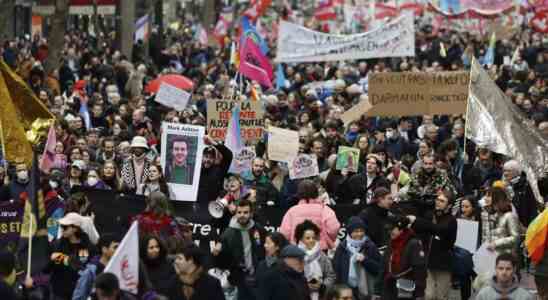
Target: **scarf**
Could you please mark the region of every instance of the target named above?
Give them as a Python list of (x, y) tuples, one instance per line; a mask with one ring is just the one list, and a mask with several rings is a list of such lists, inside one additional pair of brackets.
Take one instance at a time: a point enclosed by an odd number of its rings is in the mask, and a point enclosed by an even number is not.
[(307, 281), (311, 281), (313, 278), (321, 282), (323, 277), (323, 272), (320, 264), (319, 259), (321, 255), (320, 243), (316, 242), (315, 246), (312, 249), (308, 250), (304, 244), (300, 242), (298, 246), (305, 252), (304, 264), (305, 262), (304, 273)]
[(191, 299), (194, 293), (194, 285), (196, 282), (201, 276), (203, 272), (203, 271), (202, 267), (197, 267), (193, 272), (186, 274), (181, 274), (180, 278), (183, 284), (183, 293), (186, 299)]
[(355, 240), (349, 237), (346, 240), (346, 249), (352, 254), (350, 258), (348, 278), (348, 283), (350, 287), (354, 288), (358, 287), (359, 281), (359, 273), (357, 268), (358, 266), (357, 257), (362, 254), (360, 252), (364, 245), (368, 237), (365, 237), (360, 240)]
[(231, 228), (237, 229), (241, 232), (243, 248), (244, 252), (244, 264), (246, 269), (250, 275), (254, 273), (253, 261), (252, 248), (252, 244), (250, 235), (251, 235), (250, 229), (254, 226), (254, 220), (249, 220), (248, 224), (244, 227), (238, 222), (235, 216), (231, 219), (229, 226)]
[(390, 242), (391, 249), (392, 251), (390, 263), (390, 271), (387, 275), (399, 274), (402, 270), (400, 268), (401, 257), (403, 253), (404, 248), (409, 239), (414, 235), (414, 231), (410, 229), (405, 229), (398, 237)]

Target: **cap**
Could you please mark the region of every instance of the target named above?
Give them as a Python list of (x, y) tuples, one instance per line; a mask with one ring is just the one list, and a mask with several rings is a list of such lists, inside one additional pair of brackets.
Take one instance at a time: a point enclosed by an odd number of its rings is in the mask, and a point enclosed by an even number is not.
[(71, 165), (71, 167), (75, 167), (83, 171), (86, 170), (86, 165), (84, 161), (82, 160), (75, 160)]
[(304, 259), (306, 253), (296, 245), (288, 245), (282, 249), (280, 253), (280, 258), (295, 258)]
[(383, 186), (381, 186), (374, 189), (373, 193), (373, 197), (374, 199), (378, 199), (383, 197), (389, 194), (390, 194), (390, 190)]
[(365, 222), (359, 217), (355, 216), (351, 217), (350, 217), (347, 223), (346, 229), (348, 234), (352, 233), (353, 231), (357, 229), (361, 229), (365, 230), (366, 226)]
[(82, 225), (84, 221), (82, 216), (76, 213), (72, 212), (70, 212), (58, 221), (60, 225), (68, 226), (71, 225), (79, 227), (82, 227)]
[(135, 136), (132, 140), (131, 144), (131, 148), (142, 148), (149, 149), (149, 147), (145, 138), (141, 136)]

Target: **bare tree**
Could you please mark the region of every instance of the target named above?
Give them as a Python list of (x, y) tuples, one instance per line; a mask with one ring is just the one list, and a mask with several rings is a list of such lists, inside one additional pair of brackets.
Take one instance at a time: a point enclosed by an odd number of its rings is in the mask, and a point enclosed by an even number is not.
[(66, 29), (66, 20), (68, 19), (69, 9), (69, 0), (55, 0), (55, 11), (52, 17), (51, 28), (48, 41), (48, 57), (45, 64), (45, 70), (47, 74), (53, 73), (60, 65), (61, 60), (62, 56), (62, 52), (64, 48), (64, 40)]

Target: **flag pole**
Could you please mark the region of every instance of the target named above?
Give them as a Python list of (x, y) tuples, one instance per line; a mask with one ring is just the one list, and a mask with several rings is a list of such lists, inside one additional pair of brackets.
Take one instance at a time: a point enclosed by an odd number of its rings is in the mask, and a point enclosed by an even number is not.
[(3, 127), (1, 121), (0, 123), (0, 143), (2, 154), (2, 156), (3, 160), (7, 161), (7, 159), (5, 149), (5, 144), (3, 131)]
[[(31, 276), (32, 254), (32, 240), (33, 240), (32, 236), (33, 218), (32, 213), (29, 217), (30, 221), (29, 222), (29, 241), (28, 248), (27, 267), (27, 278)], [(27, 201), (30, 201), (30, 199), (27, 199)]]

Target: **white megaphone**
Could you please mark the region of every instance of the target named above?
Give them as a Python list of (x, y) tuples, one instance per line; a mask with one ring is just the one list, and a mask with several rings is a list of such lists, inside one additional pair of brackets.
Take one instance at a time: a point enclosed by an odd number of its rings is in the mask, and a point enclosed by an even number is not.
[(224, 214), (224, 210), (227, 205), (228, 205), (228, 201), (227, 199), (223, 197), (224, 198), (219, 198), (215, 201), (211, 201), (208, 206), (208, 210), (211, 216), (218, 219), (221, 218)]

